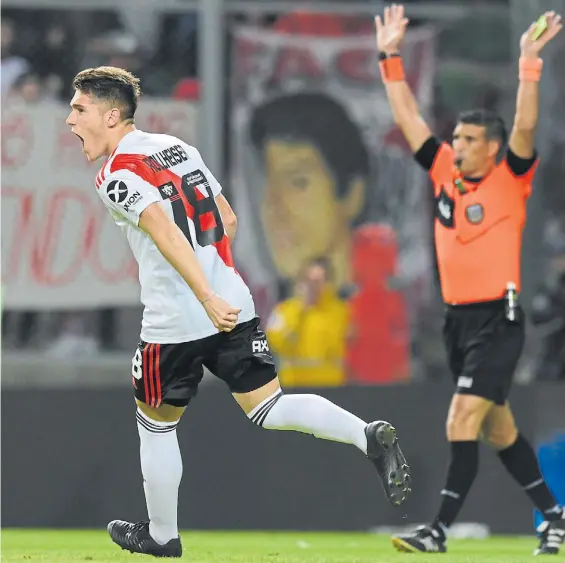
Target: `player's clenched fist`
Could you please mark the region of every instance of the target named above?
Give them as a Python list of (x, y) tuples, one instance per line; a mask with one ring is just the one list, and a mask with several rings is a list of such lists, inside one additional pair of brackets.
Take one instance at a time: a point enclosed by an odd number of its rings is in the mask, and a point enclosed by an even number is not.
[(233, 307), (216, 294), (205, 300), (202, 304), (205, 309), (208, 316), (216, 328), (221, 331), (230, 332), (236, 325), (238, 321), (238, 316), (241, 310)]
[(404, 10), (404, 6), (394, 4), (390, 7), (385, 8), (383, 21), (380, 16), (375, 17), (377, 45), (379, 51), (389, 54), (398, 52), (401, 43), (405, 34), (405, 31), (409, 21), (405, 16)]

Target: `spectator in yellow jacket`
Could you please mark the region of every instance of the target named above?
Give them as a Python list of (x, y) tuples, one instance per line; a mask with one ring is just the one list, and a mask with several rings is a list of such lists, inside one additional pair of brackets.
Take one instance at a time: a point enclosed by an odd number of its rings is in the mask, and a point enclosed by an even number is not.
[(341, 300), (333, 286), (329, 262), (322, 258), (312, 261), (307, 265), (295, 286), (294, 296), (278, 304), (273, 311), (266, 330), (269, 345), (281, 362), (279, 377), (283, 385), (288, 387), (303, 386), (338, 386), (344, 384), (346, 380), (343, 364), (347, 338), (349, 314), (347, 303)]

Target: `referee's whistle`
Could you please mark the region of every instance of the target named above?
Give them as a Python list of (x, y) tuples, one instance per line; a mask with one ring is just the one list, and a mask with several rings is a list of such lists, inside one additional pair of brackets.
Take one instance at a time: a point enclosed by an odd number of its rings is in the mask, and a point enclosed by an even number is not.
[(506, 289), (506, 297), (505, 301), (506, 309), (506, 316), (508, 320), (512, 321), (516, 321), (517, 319), (518, 297), (517, 293), (516, 284), (512, 282), (508, 282)]
[(457, 178), (454, 180), (454, 184), (460, 193), (463, 194), (467, 193), (467, 191), (462, 182), (461, 179)]

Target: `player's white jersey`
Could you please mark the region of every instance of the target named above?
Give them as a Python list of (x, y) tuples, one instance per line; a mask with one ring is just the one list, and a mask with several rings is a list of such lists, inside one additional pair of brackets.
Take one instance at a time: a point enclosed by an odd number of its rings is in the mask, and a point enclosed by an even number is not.
[(215, 199), (221, 192), (221, 187), (205, 165), (198, 151), (177, 138), (167, 135), (146, 133), (136, 129), (124, 137), (98, 174), (96, 181), (97, 191), (117, 224), (125, 233), (139, 267), (141, 298), (144, 308), (141, 335), (142, 340), (153, 343), (177, 343), (200, 339), (218, 333), (195, 295), (178, 273), (162, 255), (150, 237), (138, 227), (140, 215), (150, 204), (158, 202), (183, 232), (191, 244), (213, 290), (233, 307), (240, 308), (239, 321), (244, 322), (255, 317), (254, 305), (249, 289), (234, 268), (229, 239), (226, 235)]

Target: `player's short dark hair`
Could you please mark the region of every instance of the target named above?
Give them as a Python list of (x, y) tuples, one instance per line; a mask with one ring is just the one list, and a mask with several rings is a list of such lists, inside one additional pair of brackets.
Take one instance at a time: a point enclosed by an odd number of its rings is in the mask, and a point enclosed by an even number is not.
[(318, 93), (298, 93), (275, 98), (256, 108), (250, 120), (250, 138), (253, 145), (257, 150), (262, 150), (269, 139), (300, 140), (314, 144), (324, 158), (329, 169), (334, 172), (337, 182), (337, 194), (340, 198), (346, 195), (350, 182), (356, 178), (368, 178), (370, 173), (370, 161), (368, 152), (358, 127), (341, 104), (326, 95)]
[(99, 100), (108, 102), (121, 110), (123, 119), (133, 121), (141, 93), (140, 84), (140, 80), (131, 73), (121, 68), (107, 66), (85, 69), (77, 74), (72, 82), (75, 89), (94, 97)]
[(485, 131), (485, 136), (487, 140), (499, 141), (502, 149), (506, 146), (508, 136), (504, 122), (496, 113), (490, 110), (482, 109), (474, 109), (460, 113), (457, 120), (458, 123), (475, 125), (484, 127)]

